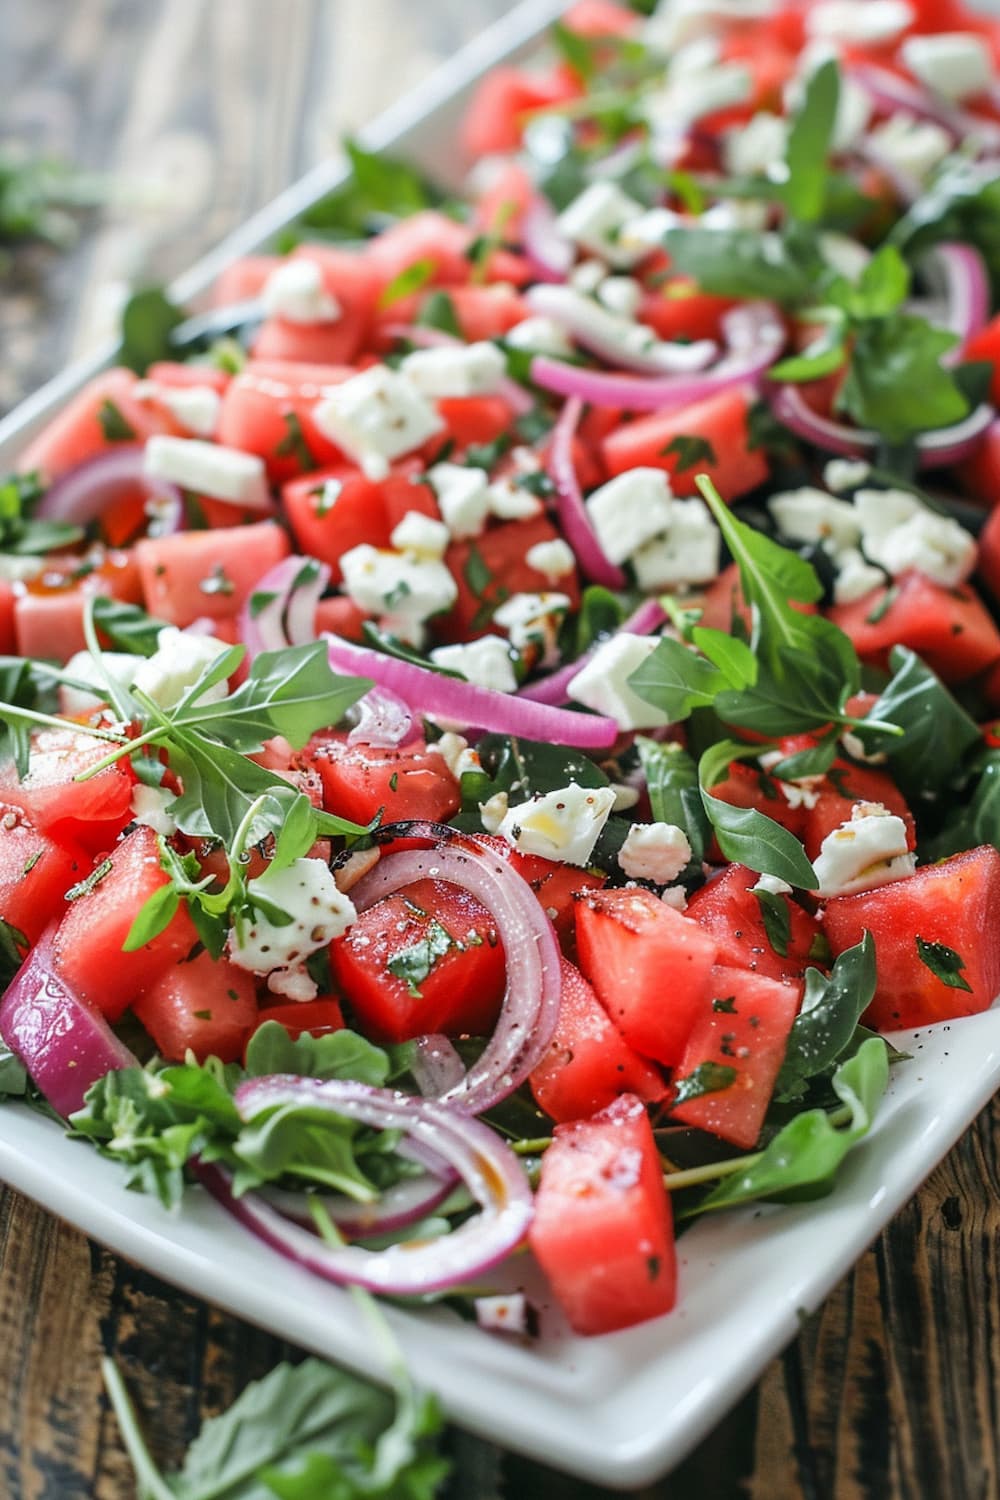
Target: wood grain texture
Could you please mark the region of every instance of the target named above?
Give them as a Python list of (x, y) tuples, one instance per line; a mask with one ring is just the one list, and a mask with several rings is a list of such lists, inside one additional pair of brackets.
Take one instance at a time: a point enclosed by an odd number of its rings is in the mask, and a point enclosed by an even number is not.
[[(0, 0), (1, 142), (49, 152), (116, 178), (122, 203), (92, 220), (70, 255), (18, 254), (0, 287), (0, 406), (9, 405), (108, 330), (128, 279), (168, 279), (320, 157), (343, 129), (372, 115), (507, 5), (499, 0), (171, 0)], [(1000, 1118), (995, 1107), (985, 1114), (759, 1383), (669, 1480), (645, 1493), (648, 1500), (990, 1500), (1000, 1494), (997, 1405), (1000, 1376)], [(94, 1245), (8, 1191), (0, 1194), (0, 1500), (125, 1500), (134, 1493), (130, 1472), (100, 1388), (98, 1358), (113, 1352), (136, 1395), (158, 1458), (175, 1464), (204, 1416), (225, 1408), (246, 1382), (292, 1352), (280, 1341), (186, 1297)], [(599, 1492), (519, 1460), (506, 1461), (507, 1496), (583, 1500)]]

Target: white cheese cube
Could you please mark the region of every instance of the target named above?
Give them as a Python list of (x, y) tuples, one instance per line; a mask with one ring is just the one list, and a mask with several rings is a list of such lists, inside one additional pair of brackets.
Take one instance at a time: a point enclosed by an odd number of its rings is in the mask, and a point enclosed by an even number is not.
[(438, 412), (406, 376), (383, 365), (376, 365), (329, 390), (313, 410), (314, 419), (319, 430), (358, 464), (369, 478), (376, 481), (388, 476), (391, 461), (416, 448), (443, 429), (444, 423)]
[(618, 856), (619, 864), (624, 873), (633, 879), (650, 881), (658, 885), (667, 885), (676, 880), (692, 859), (692, 848), (684, 831), (678, 826), (663, 822), (634, 826), (630, 829)]
[(572, 343), (563, 329), (555, 320), (542, 316), (530, 316), (514, 326), (504, 335), (507, 345), (519, 350), (561, 358), (569, 357), (573, 351)]
[(440, 754), (451, 774), (458, 780), (467, 772), (478, 771), (482, 769), (480, 758), (476, 750), (470, 748), (467, 740), (462, 735), (452, 732), (445, 732), (438, 741), (428, 744), (428, 753)]
[(228, 943), (228, 960), (254, 974), (269, 975), (269, 989), (297, 1000), (315, 997), (316, 987), (305, 969), (305, 960), (340, 936), (355, 922), (357, 913), (349, 897), (339, 890), (325, 860), (301, 857), (282, 870), (267, 869), (262, 875), (248, 882), (247, 891), (251, 904), (257, 895), (290, 916), (291, 922), (279, 925), (258, 909), (252, 919), (238, 923), (231, 931)]
[(882, 804), (858, 802), (853, 806), (851, 817), (825, 838), (813, 865), (819, 896), (828, 898), (870, 889), (907, 877), (915, 872), (916, 856), (908, 850), (906, 826), (901, 818), (889, 812)]
[[(168, 709), (176, 705), (202, 674), (218, 657), (231, 649), (228, 644), (211, 636), (194, 634), (169, 625), (158, 632), (156, 653), (146, 659), (134, 659), (132, 686), (143, 692), (162, 709)], [(227, 681), (222, 680), (206, 690), (197, 701), (204, 703), (219, 701), (228, 695)]]
[(269, 506), (270, 498), (263, 462), (258, 456), (225, 446), (196, 439), (188, 439), (159, 434), (148, 438), (144, 452), (144, 473), (148, 478), (165, 480), (188, 490), (222, 500), (259, 509)]
[(166, 809), (175, 799), (175, 793), (139, 782), (132, 787), (131, 806), (132, 819), (135, 823), (150, 827), (158, 834), (168, 837), (177, 831), (176, 822)]
[(567, 690), (570, 698), (615, 721), (622, 731), (662, 727), (670, 722), (668, 715), (641, 698), (629, 684), (629, 679), (656, 649), (659, 638), (619, 632), (596, 648), (569, 683)]
[(872, 146), (893, 168), (922, 184), (952, 149), (952, 135), (942, 126), (930, 120), (919, 120), (898, 111), (884, 122), (872, 128), (869, 138)]
[(499, 825), (499, 833), (518, 851), (582, 867), (589, 863), (595, 845), (613, 807), (615, 796), (612, 787), (584, 788), (573, 782), (567, 787), (536, 797), (532, 801), (510, 808)]
[(784, 161), (789, 128), (785, 118), (768, 112), (758, 112), (744, 125), (725, 131), (722, 138), (723, 161), (727, 172), (738, 177), (765, 175), (775, 164)]
[(636, 551), (632, 559), (637, 582), (644, 592), (710, 582), (718, 575), (721, 537), (709, 511), (701, 500), (674, 500), (670, 524), (665, 536), (654, 539)]
[(619, 244), (623, 250), (633, 252), (640, 256), (655, 248), (662, 248), (667, 231), (684, 223), (683, 217), (674, 211), (663, 208), (653, 208), (628, 221), (622, 228), (619, 238)]
[(861, 46), (891, 42), (911, 24), (914, 18), (913, 7), (904, 0), (823, 0), (805, 12), (806, 35), (833, 43)]
[(617, 476), (593, 492), (585, 502), (588, 515), (602, 550), (612, 563), (621, 564), (646, 542), (669, 527), (672, 514), (672, 495), (668, 477), (663, 470), (646, 467), (638, 467)]
[(392, 531), (390, 539), (393, 547), (400, 551), (409, 552), (419, 556), (438, 560), (443, 557), (449, 543), (450, 535), (448, 526), (418, 511), (408, 511)]
[(952, 32), (933, 35), (911, 35), (904, 40), (900, 50), (902, 61), (912, 74), (930, 90), (946, 99), (957, 102), (987, 92), (993, 80), (992, 57), (985, 38), (971, 32)]
[(835, 271), (853, 284), (857, 284), (872, 258), (872, 252), (859, 241), (845, 234), (837, 232), (824, 232), (819, 238), (820, 249), (827, 264)]
[(558, 633), (571, 602), (569, 596), (559, 592), (536, 593), (516, 593), (494, 612), (493, 623), (506, 630), (511, 644), (520, 652), (532, 647), (541, 653), (540, 666), (556, 666), (559, 658), (557, 643)]
[(443, 562), (411, 554), (377, 549), (369, 544), (360, 544), (340, 557), (344, 590), (357, 606), (367, 613), (381, 616), (390, 628), (403, 639), (416, 644), (422, 639), (421, 627), (426, 619), (451, 607), (457, 597), (457, 586), (452, 575)]
[(628, 268), (642, 258), (643, 251), (622, 247), (619, 237), (622, 229), (628, 221), (637, 217), (643, 212), (642, 205), (628, 195), (616, 184), (608, 179), (590, 184), (560, 215), (557, 221), (559, 232), (583, 249), (615, 267)]
[(870, 553), (874, 542), (905, 522), (912, 516), (921, 512), (923, 508), (919, 500), (907, 491), (896, 489), (883, 490), (863, 488), (857, 491), (854, 497), (854, 504), (866, 550)]
[(132, 392), (139, 400), (156, 402), (165, 407), (180, 426), (193, 436), (199, 438), (211, 438), (215, 431), (221, 406), (221, 396), (215, 388), (209, 385), (171, 386), (148, 379), (137, 383)]
[(724, 62), (703, 71), (691, 70), (676, 78), (672, 72), (667, 87), (649, 94), (643, 102), (643, 114), (654, 135), (668, 136), (680, 129), (687, 128), (706, 116), (746, 101), (752, 94), (752, 76), (749, 68), (741, 62)]
[(847, 548), (838, 554), (836, 560), (838, 570), (834, 585), (834, 599), (837, 604), (853, 603), (886, 583), (886, 577), (882, 570), (867, 561), (857, 548)]
[(430, 658), (436, 665), (461, 673), (468, 681), (480, 687), (499, 692), (512, 693), (518, 688), (508, 641), (500, 636), (488, 634), (468, 643), (443, 646), (430, 651)]
[(262, 289), (261, 298), (266, 315), (292, 323), (306, 325), (339, 321), (342, 315), (342, 309), (336, 298), (326, 290), (320, 266), (316, 262), (304, 258), (287, 260), (272, 271)]
[(791, 894), (793, 889), (791, 885), (778, 877), (768, 874), (760, 874), (755, 884), (750, 889), (755, 892), (762, 892), (776, 895)]
[(75, 652), (67, 662), (64, 670), (84, 683), (93, 684), (96, 691), (92, 693), (64, 683), (59, 685), (59, 698), (60, 712), (68, 717), (85, 716), (107, 701), (106, 676), (110, 676), (113, 683), (124, 690), (132, 685), (135, 672), (142, 659), (134, 654), (102, 651), (99, 665), (88, 649)]
[(643, 291), (639, 282), (633, 277), (622, 275), (604, 278), (595, 290), (599, 301), (610, 311), (628, 320), (635, 319), (642, 300)]
[(436, 496), (443, 521), (452, 536), (457, 539), (478, 535), (482, 530), (491, 509), (491, 498), (487, 473), (483, 469), (447, 463), (438, 463), (429, 470), (429, 477)]
[(823, 468), (823, 482), (829, 491), (837, 492), (854, 490), (865, 484), (871, 473), (871, 466), (866, 461), (841, 458), (833, 458)]
[(401, 367), (404, 374), (423, 395), (436, 399), (493, 394), (506, 374), (506, 362), (502, 351), (491, 342), (482, 341), (467, 345), (458, 344), (417, 350), (404, 358)]
[(531, 518), (541, 513), (544, 507), (540, 498), (516, 483), (515, 478), (509, 476), (492, 482), (488, 490), (491, 513), (501, 520), (519, 520)]
[(484, 803), (478, 804), (481, 822), (485, 831), (493, 835), (498, 835), (508, 811), (509, 801), (508, 794), (502, 791), (495, 794)]
[(525, 562), (532, 568), (544, 574), (550, 583), (555, 583), (574, 572), (576, 565), (575, 555), (570, 547), (561, 537), (552, 540), (540, 542), (529, 548), (525, 554)]
[(855, 507), (849, 502), (834, 498), (820, 490), (809, 486), (804, 486), (797, 490), (780, 493), (767, 500), (768, 508), (783, 537), (793, 541), (805, 543), (829, 541), (835, 550), (856, 545), (862, 532)]
[(976, 565), (977, 549), (975, 539), (953, 519), (922, 510), (870, 546), (871, 556), (896, 576), (911, 568), (917, 569), (944, 587), (955, 587), (969, 577)]

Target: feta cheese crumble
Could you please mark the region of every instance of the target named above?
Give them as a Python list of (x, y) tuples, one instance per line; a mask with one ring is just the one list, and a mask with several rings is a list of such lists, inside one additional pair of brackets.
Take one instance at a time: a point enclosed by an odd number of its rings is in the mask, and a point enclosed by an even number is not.
[(365, 542), (343, 554), (340, 560), (344, 590), (355, 604), (366, 613), (379, 616), (386, 627), (410, 644), (422, 646), (424, 622), (434, 614), (448, 610), (458, 597), (457, 585), (451, 573), (442, 561), (408, 552), (380, 550)]
[(435, 493), (442, 518), (452, 537), (459, 539), (477, 535), (481, 532), (491, 511), (491, 497), (487, 472), (480, 468), (448, 463), (437, 463), (427, 473)]
[(272, 271), (262, 289), (261, 300), (267, 316), (302, 325), (336, 322), (342, 317), (342, 309), (336, 298), (326, 289), (320, 266), (314, 261), (302, 258), (287, 260)]
[(934, 35), (911, 35), (904, 40), (900, 49), (901, 60), (912, 74), (929, 89), (949, 101), (958, 102), (985, 92), (989, 89), (993, 76), (992, 57), (985, 39), (977, 34), (968, 32), (944, 32)]
[(568, 684), (567, 691), (572, 700), (613, 719), (621, 730), (645, 729), (664, 726), (670, 722), (667, 714), (642, 699), (629, 684), (629, 678), (648, 658), (658, 645), (658, 638), (619, 632), (596, 648)]
[(671, 520), (672, 493), (667, 475), (661, 470), (648, 467), (637, 467), (618, 476), (593, 491), (585, 502), (587, 513), (603, 552), (612, 563), (619, 564), (625, 561), (645, 543), (669, 527)]
[(330, 389), (313, 410), (313, 417), (319, 430), (362, 468), (368, 478), (377, 481), (388, 476), (391, 461), (415, 449), (444, 428), (444, 422), (435, 408), (407, 376), (382, 365), (376, 365)]
[(569, 596), (559, 592), (515, 593), (494, 612), (493, 623), (506, 631), (511, 645), (521, 652), (533, 647), (541, 653), (540, 666), (555, 666), (558, 662), (558, 632), (571, 603)]
[(632, 826), (618, 855), (618, 862), (624, 873), (633, 879), (650, 881), (658, 885), (667, 885), (676, 880), (692, 859), (692, 848), (684, 831), (678, 826), (663, 822), (655, 822), (650, 824)]
[(449, 529), (445, 524), (417, 511), (408, 511), (392, 531), (390, 539), (393, 547), (400, 551), (412, 553), (414, 556), (438, 560), (443, 557), (450, 539)]
[(356, 919), (356, 911), (349, 897), (338, 889), (333, 875), (323, 860), (305, 857), (278, 871), (270, 868), (247, 884), (247, 894), (252, 904), (256, 896), (291, 916), (292, 921), (281, 926), (258, 910), (252, 920), (239, 922), (229, 933), (228, 960), (252, 973), (268, 976), (268, 989), (294, 1000), (313, 999), (318, 989), (305, 968), (306, 958), (342, 935)]
[(562, 211), (557, 220), (559, 232), (586, 251), (617, 268), (627, 269), (641, 259), (645, 251), (621, 245), (620, 234), (625, 225), (643, 213), (643, 206), (610, 180), (603, 180), (591, 184)]
[(143, 470), (147, 478), (164, 480), (186, 489), (218, 499), (259, 509), (270, 507), (270, 498), (263, 461), (256, 455), (222, 445), (199, 440), (156, 434), (148, 439), (144, 452)]
[(476, 640), (463, 644), (448, 645), (433, 649), (429, 658), (437, 665), (462, 674), (469, 682), (489, 690), (508, 693), (514, 692), (517, 687), (508, 641), (499, 635), (487, 634)]
[(575, 555), (567, 543), (561, 538), (556, 538), (537, 543), (525, 552), (525, 561), (530, 567), (543, 574), (550, 583), (555, 583), (574, 572), (576, 565)]
[(909, 850), (906, 827), (902, 819), (889, 811), (880, 803), (859, 802), (854, 805), (850, 818), (827, 836), (813, 865), (819, 896), (829, 898), (871, 889), (909, 876), (915, 872), (916, 856)]
[(491, 342), (483, 341), (467, 345), (457, 344), (417, 350), (404, 358), (400, 367), (404, 374), (423, 395), (433, 398), (465, 397), (495, 393), (506, 372), (506, 362), (502, 351)]
[(639, 588), (646, 592), (710, 582), (718, 575), (721, 535), (706, 505), (699, 498), (685, 500), (675, 499), (672, 504), (670, 525), (665, 536), (655, 538), (640, 548), (631, 558)]
[(615, 793), (611, 787), (586, 788), (572, 781), (567, 787), (537, 796), (529, 802), (509, 808), (499, 825), (499, 833), (518, 851), (582, 867), (589, 863), (594, 847), (614, 805)]
[[(199, 635), (168, 626), (160, 630), (157, 636), (157, 650), (151, 657), (144, 659), (133, 658), (132, 686), (144, 692), (162, 709), (173, 708), (197, 681), (205, 670), (230, 649), (228, 644), (211, 636)], [(223, 680), (206, 689), (198, 702), (209, 704), (227, 697), (227, 681)]]

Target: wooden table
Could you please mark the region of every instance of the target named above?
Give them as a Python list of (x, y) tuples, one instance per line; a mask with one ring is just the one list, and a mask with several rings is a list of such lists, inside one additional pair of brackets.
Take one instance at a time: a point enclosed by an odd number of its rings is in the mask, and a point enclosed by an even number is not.
[[(117, 176), (128, 207), (91, 222), (73, 253), (19, 255), (0, 284), (0, 405), (9, 405), (109, 330), (122, 285), (131, 278), (168, 279), (320, 157), (343, 129), (363, 122), (507, 6), (499, 0), (169, 0), (0, 0), (0, 96), (5, 100), (1, 141), (15, 141)], [(762, 1380), (671, 1479), (648, 1493), (673, 1499), (837, 1500), (985, 1500), (1000, 1493), (997, 1407), (1000, 1400), (1000, 1133), (996, 1108), (984, 1115)], [(281, 1342), (170, 1288), (101, 1249), (12, 1193), (0, 1189), (0, 1495), (5, 1500), (121, 1500), (133, 1494), (130, 1471), (102, 1396), (97, 1362), (103, 1349), (115, 1354), (144, 1408), (154, 1449), (164, 1463), (175, 1464), (204, 1416), (225, 1407), (244, 1384), (290, 1352)], [(582, 1497), (594, 1491), (516, 1460), (506, 1461), (507, 1496)]]

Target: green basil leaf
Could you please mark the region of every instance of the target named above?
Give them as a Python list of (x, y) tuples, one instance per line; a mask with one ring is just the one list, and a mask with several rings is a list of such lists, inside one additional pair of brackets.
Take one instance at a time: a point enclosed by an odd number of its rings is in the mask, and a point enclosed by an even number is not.
[(886, 753), (893, 775), (906, 796), (917, 797), (942, 791), (951, 785), (965, 757), (982, 743), (979, 728), (929, 666), (909, 648), (897, 645), (889, 655), (893, 677), (870, 709), (869, 718), (898, 726), (903, 732), (899, 738), (880, 730), (870, 729), (862, 722), (853, 730), (868, 752)]
[(711, 788), (723, 775), (731, 761), (759, 753), (760, 746), (749, 747), (724, 740), (703, 754), (699, 768), (702, 802), (723, 854), (732, 862), (740, 863), (759, 873), (772, 875), (799, 889), (814, 890), (817, 884), (814, 870), (799, 840), (788, 830), (755, 809), (736, 807), (711, 796)]
[(697, 765), (687, 750), (675, 743), (661, 743), (640, 735), (635, 742), (646, 783), (654, 820), (672, 824), (683, 829), (691, 846), (693, 863), (700, 865), (709, 843), (710, 829), (699, 792)]
[(966, 966), (965, 961), (959, 953), (942, 942), (925, 940), (917, 934), (916, 941), (917, 951), (921, 961), (946, 987), (972, 993), (972, 987), (961, 972)]
[(831, 152), (840, 95), (840, 74), (837, 62), (831, 59), (822, 64), (809, 79), (802, 104), (791, 125), (786, 152), (787, 180), (784, 185), (784, 200), (790, 213), (800, 221), (809, 223), (821, 220), (825, 203), (827, 160)]
[(785, 1058), (775, 1086), (775, 1098), (782, 1102), (800, 1098), (806, 1091), (808, 1080), (821, 1074), (840, 1061), (845, 1051), (852, 1043), (859, 1020), (874, 996), (877, 975), (875, 945), (871, 934), (866, 932), (860, 943), (838, 955), (828, 976), (813, 967), (806, 971), (803, 1003), (789, 1034)]
[(783, 895), (763, 889), (753, 891), (757, 900), (768, 941), (773, 951), (780, 957), (787, 957), (791, 931), (791, 916), (787, 898)]

